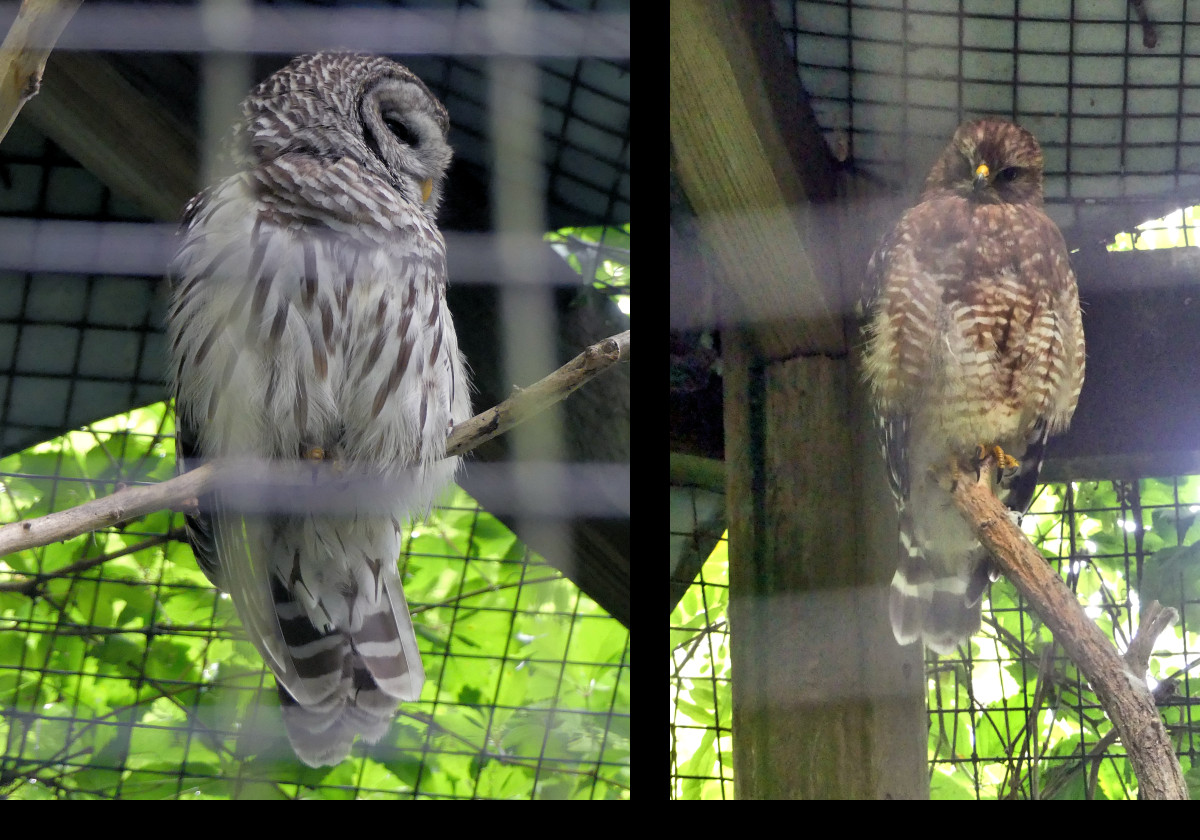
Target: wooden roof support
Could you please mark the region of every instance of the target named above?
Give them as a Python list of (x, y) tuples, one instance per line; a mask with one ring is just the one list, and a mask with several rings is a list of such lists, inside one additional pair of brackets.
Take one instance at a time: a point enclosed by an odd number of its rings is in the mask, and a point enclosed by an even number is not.
[[(894, 567), (896, 527), (881, 461), (867, 422), (844, 319), (849, 312), (840, 282), (833, 168), (768, 4), (743, 0), (673, 0), (671, 7), (671, 143), (673, 174), (696, 218), (697, 245), (718, 288), (715, 322), (721, 328), (730, 563), (735, 784), (739, 798), (902, 798), (928, 796), (922, 652), (897, 649), (888, 626), (885, 589)], [(672, 289), (673, 301), (703, 297)], [(674, 283), (694, 282), (684, 273), (672, 273)]]
[(844, 353), (841, 295), (831, 267), (836, 262), (811, 243), (830, 243), (831, 213), (815, 213), (810, 203), (827, 201), (834, 196), (834, 169), (767, 4), (749, 2), (677, 0), (671, 4), (671, 137), (673, 166), (698, 222), (721, 282), (718, 319), (724, 325), (752, 325), (766, 355), (780, 359), (798, 352)]
[(96, 53), (60, 52), (51, 55), (40, 94), (27, 104), (23, 113), (39, 129), (111, 189), (138, 204), (159, 221), (178, 221), (186, 202), (197, 192), (197, 151), (194, 133), (126, 80), (106, 59)]

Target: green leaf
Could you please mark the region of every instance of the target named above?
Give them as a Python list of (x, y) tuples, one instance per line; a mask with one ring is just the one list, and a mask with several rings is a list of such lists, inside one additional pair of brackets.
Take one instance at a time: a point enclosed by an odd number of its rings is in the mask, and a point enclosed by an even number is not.
[(1139, 595), (1142, 603), (1147, 605), (1154, 599), (1166, 606), (1171, 606), (1182, 611), (1190, 606), (1186, 603), (1200, 600), (1200, 543), (1189, 546), (1162, 548), (1145, 562)]

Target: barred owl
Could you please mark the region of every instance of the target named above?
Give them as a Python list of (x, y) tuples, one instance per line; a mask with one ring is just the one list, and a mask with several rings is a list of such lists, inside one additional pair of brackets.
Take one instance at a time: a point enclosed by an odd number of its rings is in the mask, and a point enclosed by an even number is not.
[[(276, 675), (287, 733), (297, 755), (311, 767), (337, 763), (347, 755), (356, 734), (373, 743), (385, 733), (400, 701), (418, 699), (425, 676), (397, 567), (405, 518), (423, 515), (457, 470), (458, 458), (443, 459), (448, 431), (470, 415), (466, 371), (447, 304), (444, 244), (435, 220), (451, 155), (447, 112), (415, 75), (396, 62), (368, 55), (325, 53), (297, 58), (254, 89), (242, 105), (243, 120), (234, 128), (237, 173), (195, 197), (185, 210), (181, 247), (170, 268), (169, 340), (182, 469), (216, 457), (325, 462), (347, 480), (320, 490), (328, 504), (306, 509), (278, 496), (247, 505), (220, 489), (202, 500), (187, 525), (194, 552), (207, 577), (230, 594), (247, 633)], [(354, 492), (355, 479), (369, 482), (370, 492)]]
[(1031, 133), (1003, 120), (985, 119), (961, 125), (929, 173), (919, 204), (907, 211), (873, 256), (867, 270), (874, 296), (868, 306), (864, 367), (899, 513), (901, 550), (889, 600), (893, 632), (900, 645), (920, 640), (937, 652), (950, 653), (980, 627), (980, 599), (990, 577), (989, 558), (950, 499), (954, 477), (976, 469), (975, 451), (998, 446), (1021, 462), (990, 477), (1003, 501), (1022, 514), (1031, 500), (1047, 436), (1065, 429), (1072, 417), (1084, 379), (1085, 352), (1077, 288), (1063, 237), (1042, 208), (1043, 155)]

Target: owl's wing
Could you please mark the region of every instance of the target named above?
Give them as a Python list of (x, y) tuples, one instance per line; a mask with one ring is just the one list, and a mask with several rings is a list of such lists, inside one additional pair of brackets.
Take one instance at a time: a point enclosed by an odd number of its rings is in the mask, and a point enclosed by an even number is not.
[[(275, 673), (293, 671), (286, 643), (273, 612), (269, 572), (249, 549), (245, 519), (240, 514), (230, 512), (220, 491), (206, 494), (198, 498), (198, 512), (185, 516), (185, 528), (198, 566), (212, 584), (231, 595), (245, 631)], [(195, 425), (185, 419), (193, 414), (185, 409), (177, 414), (177, 467), (180, 475), (199, 464)]]
[(1077, 288), (1065, 243), (1051, 220), (1039, 212), (1030, 216), (1030, 224), (1039, 230), (1045, 246), (1041, 264), (1049, 271), (1043, 282), (1048, 286), (1042, 296), (1022, 302), (1032, 325), (1024, 340), (1027, 348), (1025, 362), (1015, 367), (1035, 371), (1034, 376), (1019, 370), (1025, 395), (1036, 407), (1037, 413), (1025, 436), (1023, 453), (1019, 455), (1020, 467), (1015, 475), (1004, 478), (997, 491), (1001, 499), (1016, 513), (1023, 515), (1031, 504), (1044, 459), (1048, 437), (1066, 429), (1076, 407), (1083, 383), (1086, 358)]
[[(873, 413), (877, 438), (887, 466), (889, 483), (898, 506), (901, 511), (909, 496), (909, 475), (908, 458), (909, 414), (876, 402)], [(885, 234), (869, 259), (863, 279), (857, 307), (868, 342), (873, 337), (872, 326), (879, 314), (875, 312), (885, 281), (889, 262), (903, 219)]]
[[(213, 502), (212, 494), (205, 494), (198, 499), (197, 512), (185, 515), (185, 529), (200, 569), (214, 586), (224, 589), (220, 579), (220, 564), (216, 546), (211, 510)], [(199, 465), (201, 456), (197, 448), (197, 434), (193, 424), (181, 413), (177, 415), (176, 432), (176, 467), (178, 475), (182, 475)]]
[[(182, 230), (183, 242), (169, 273), (174, 298), (169, 319), (174, 334), (171, 346), (179, 365), (175, 372), (178, 462), (180, 473), (193, 468), (215, 452), (229, 455), (228, 442), (254, 426), (246, 395), (253, 389), (261, 391), (256, 362), (259, 353), (249, 340), (251, 319), (242, 290), (260, 288), (266, 269), (247, 247), (249, 224), (244, 211), (247, 199), (244, 179), (235, 177), (197, 195), (185, 208)], [(267, 568), (240, 540), (246, 531), (242, 516), (233, 512), (224, 492), (217, 490), (198, 499), (198, 512), (186, 518), (187, 533), (199, 566), (212, 583), (231, 595), (246, 631), (273, 669), (283, 664), (283, 648), (272, 612)], [(244, 454), (268, 455), (261, 443), (248, 442)], [(237, 285), (223, 280), (234, 275), (243, 278)], [(215, 215), (219, 221), (234, 216), (239, 222), (213, 221)]]

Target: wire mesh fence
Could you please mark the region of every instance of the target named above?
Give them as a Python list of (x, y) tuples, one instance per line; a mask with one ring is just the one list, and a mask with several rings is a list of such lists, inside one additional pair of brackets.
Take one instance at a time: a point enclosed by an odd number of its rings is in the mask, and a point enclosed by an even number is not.
[[(57, 544), (12, 554), (0, 560), (0, 788), (11, 798), (625, 798), (629, 790), (629, 633), (558, 572), (542, 564), (502, 525), (458, 491), (426, 521), (415, 524), (406, 538), (402, 568), (429, 680), (420, 702), (403, 705), (397, 720), (378, 745), (358, 745), (349, 760), (333, 768), (311, 769), (296, 761), (284, 734), (272, 679), (254, 647), (243, 637), (229, 598), (212, 588), (197, 568), (182, 535), (182, 514), (166, 511)], [(0, 461), (0, 520), (24, 519), (112, 492), (121, 486), (170, 478), (174, 469), (171, 417), (161, 403), (31, 448)]]
[[(600, 302), (629, 313), (629, 5), (570, 0), (357, 4), (285, 2), (181, 5), (84, 4), (62, 34), (40, 91), (0, 147), (0, 455), (0, 523), (61, 509), (129, 484), (164, 480), (174, 474), (173, 432), (161, 385), (165, 367), (163, 270), (176, 247), (174, 226), (188, 196), (215, 178), (240, 101), (250, 87), (298, 53), (332, 49), (384, 51), (407, 63), (451, 112), (452, 182), (439, 222), (448, 242), (449, 297), (481, 408), (557, 367), (555, 327)], [(16, 798), (253, 797), (626, 798), (629, 790), (628, 631), (463, 492), (407, 533), (401, 565), (429, 678), (419, 703), (407, 704), (383, 740), (326, 772), (300, 766), (283, 740), (275, 689), (254, 647), (244, 639), (230, 601), (208, 585), (183, 541), (181, 514), (166, 512), (0, 560), (0, 790)], [(627, 453), (572, 450), (572, 435), (594, 442), (605, 435), (571, 423), (547, 462), (627, 464)], [(580, 410), (628, 444), (627, 413)], [(130, 415), (39, 443), (88, 421), (152, 403)], [(603, 335), (562, 339), (574, 354)]]
[[(1006, 581), (993, 584), (983, 630), (962, 659), (931, 657), (929, 662), (931, 786), (934, 796), (985, 798), (1131, 798), (1138, 786), (1096, 698), (1071, 662)], [(1142, 610), (1154, 599), (1181, 612), (1178, 626), (1160, 635), (1150, 661), (1150, 682), (1185, 773), (1197, 757), (1200, 685), (1190, 676), (1200, 654), (1196, 622), (1200, 568), (1194, 560), (1200, 529), (1193, 527), (1200, 509), (1200, 476), (1122, 481), (1090, 481), (1044, 487), (1023, 527), (1077, 595), (1088, 613), (1123, 652), (1136, 631)]]
[[(927, 653), (930, 781), (932, 798), (1135, 798), (1138, 785), (1101, 706), (1069, 659), (1007, 581), (992, 584), (984, 608), (984, 627), (956, 657)], [(1179, 611), (1180, 622), (1159, 637), (1150, 661), (1149, 679), (1177, 755), (1194, 787), (1200, 751), (1200, 684), (1193, 674), (1200, 656), (1200, 475), (1121, 481), (1089, 481), (1043, 486), (1022, 526), (1071, 587), (1089, 614), (1123, 652), (1136, 631), (1141, 608), (1154, 599)], [(732, 745), (726, 607), (728, 603), (727, 553), (722, 541), (672, 616), (672, 797), (677, 798), (732, 798)]]
[[(729, 595), (727, 540), (723, 534), (692, 582), (673, 579), (672, 583), (690, 584), (672, 611), (671, 622), (672, 675), (671, 680), (671, 799), (733, 798), (732, 755), (732, 702), (727, 614)], [(677, 531), (673, 527), (671, 536), (706, 545), (711, 536), (690, 528)], [(700, 523), (705, 517), (698, 512), (690, 521)]]

